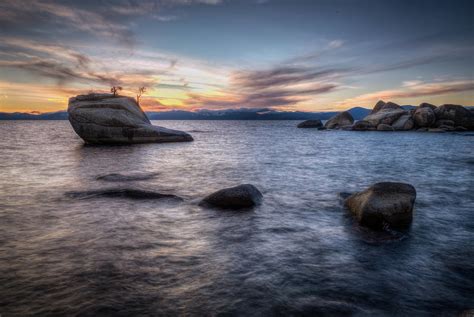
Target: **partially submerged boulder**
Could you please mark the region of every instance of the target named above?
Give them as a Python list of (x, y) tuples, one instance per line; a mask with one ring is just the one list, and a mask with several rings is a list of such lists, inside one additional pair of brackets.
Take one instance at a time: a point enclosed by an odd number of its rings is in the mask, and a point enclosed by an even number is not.
[(353, 124), (354, 120), (351, 114), (347, 111), (344, 111), (339, 113), (335, 116), (331, 118), (325, 123), (325, 127), (328, 129), (338, 129), (346, 126), (350, 126)]
[(141, 188), (133, 187), (118, 187), (116, 188), (97, 189), (82, 191), (77, 191), (67, 192), (66, 195), (71, 198), (82, 199), (87, 199), (101, 197), (109, 197), (111, 198), (118, 197), (134, 199), (168, 199), (181, 200), (183, 199), (175, 195), (146, 190)]
[(413, 216), (413, 208), (416, 197), (416, 190), (412, 185), (404, 183), (388, 182), (383, 182), (375, 184), (363, 191), (349, 196), (345, 201), (345, 205), (354, 215), (360, 224), (375, 229), (382, 229), (388, 226), (392, 228), (405, 228), (411, 223)]
[(299, 123), (297, 127), (300, 128), (318, 128), (323, 127), (321, 120), (317, 119), (313, 120), (307, 120), (303, 122)]
[(206, 197), (201, 201), (200, 205), (207, 205), (220, 208), (227, 209), (237, 209), (250, 208), (260, 204), (263, 197), (259, 190), (254, 186), (250, 184), (244, 184), (238, 186), (222, 189)]
[(193, 137), (185, 132), (163, 128), (164, 127), (153, 126), (145, 114), (133, 98), (121, 96), (115, 96), (111, 94), (90, 94), (88, 95), (80, 95), (69, 99), (69, 104), (68, 108), (69, 120), (74, 130), (86, 143), (97, 144), (121, 144), (175, 142), (192, 141)]

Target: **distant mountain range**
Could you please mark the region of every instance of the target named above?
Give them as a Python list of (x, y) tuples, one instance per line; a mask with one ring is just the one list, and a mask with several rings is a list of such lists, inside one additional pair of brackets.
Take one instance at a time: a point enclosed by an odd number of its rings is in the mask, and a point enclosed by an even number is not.
[[(147, 116), (152, 120), (303, 120), (314, 119), (327, 120), (339, 112), (335, 111), (329, 112), (304, 112), (298, 111), (294, 112), (282, 111), (278, 111), (266, 108), (260, 109), (241, 108), (237, 109), (213, 110), (184, 111), (182, 110), (176, 110), (157, 112), (146, 112)], [(68, 120), (68, 115), (66, 111), (53, 112), (39, 114), (23, 113), (18, 112), (12, 113), (0, 112), (0, 120)], [(361, 120), (372, 110), (361, 107), (355, 107), (348, 110), (355, 120)], [(415, 108), (415, 106), (406, 105), (402, 108), (409, 110)]]
[[(298, 111), (294, 112), (282, 111), (277, 111), (270, 109), (262, 109), (241, 108), (237, 109), (213, 110), (184, 111), (182, 110), (176, 110), (157, 112), (146, 112), (147, 116), (152, 120), (300, 120), (315, 119), (326, 120), (338, 113), (337, 111), (329, 112), (304, 112)], [(24, 113), (18, 112), (12, 113), (0, 112), (0, 120), (68, 120), (68, 115), (66, 111), (53, 112), (38, 114)], [(349, 110), (354, 119), (359, 120), (366, 116), (371, 110), (361, 107), (356, 107)]]

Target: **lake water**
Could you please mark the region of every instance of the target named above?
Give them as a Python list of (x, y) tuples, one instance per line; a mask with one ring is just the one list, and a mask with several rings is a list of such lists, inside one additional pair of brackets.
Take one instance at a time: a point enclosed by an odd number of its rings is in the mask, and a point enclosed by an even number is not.
[[(448, 134), (406, 132), (356, 132), (297, 129), (295, 121), (169, 121), (153, 123), (190, 132), (196, 141), (188, 143), (150, 144), (127, 146), (84, 146), (67, 121), (0, 121), (0, 313), (2, 317), (34, 315), (199, 315), (229, 315), (252, 316), (271, 315), (388, 316), (454, 316), (474, 306), (474, 140), (472, 133)], [(361, 190), (377, 181), (400, 181), (412, 184), (417, 190), (414, 220), (410, 231), (376, 233), (359, 227), (341, 206), (337, 193)], [(252, 183), (263, 192), (263, 204), (252, 211), (236, 212), (202, 208), (196, 203), (212, 191), (243, 183)], [(131, 186), (181, 196), (184, 201), (94, 197), (72, 197), (65, 193)], [(114, 182), (95, 179), (107, 173), (140, 173), (151, 177), (140, 181)]]

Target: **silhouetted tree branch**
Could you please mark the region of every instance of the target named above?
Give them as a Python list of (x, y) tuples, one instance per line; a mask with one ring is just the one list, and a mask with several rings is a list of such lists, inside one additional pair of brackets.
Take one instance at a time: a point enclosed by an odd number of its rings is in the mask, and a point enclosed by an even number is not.
[(120, 86), (113, 86), (110, 91), (112, 92), (114, 96), (117, 96), (118, 91), (121, 91), (122, 89), (122, 87)]
[(138, 105), (140, 103), (140, 99), (142, 95), (146, 92), (146, 87), (142, 86), (144, 87), (140, 87), (138, 90), (138, 94), (137, 92), (136, 99)]

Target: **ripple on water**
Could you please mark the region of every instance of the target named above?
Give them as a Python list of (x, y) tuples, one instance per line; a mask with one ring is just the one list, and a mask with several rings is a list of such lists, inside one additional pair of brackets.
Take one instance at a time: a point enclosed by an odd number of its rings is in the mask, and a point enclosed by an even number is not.
[[(166, 121), (157, 124), (180, 130), (193, 131), (194, 142), (185, 144), (149, 144), (111, 147), (85, 146), (75, 135), (67, 121), (41, 122), (1, 122), (0, 133), (7, 136), (0, 152), (0, 190), (2, 194), (0, 209), (0, 314), (7, 316), (44, 315), (124, 315), (344, 315), (405, 316), (455, 315), (474, 306), (473, 248), (474, 204), (472, 193), (472, 139), (461, 134), (383, 133), (355, 133), (343, 131), (305, 132), (295, 128), (295, 122), (278, 121), (268, 122)], [(401, 181), (413, 184), (418, 194), (413, 225), (407, 232), (384, 231), (375, 232), (359, 227), (342, 206), (337, 192), (354, 192), (380, 181)], [(197, 202), (212, 191), (249, 182), (264, 190), (264, 203), (250, 212), (225, 212), (198, 207)], [(185, 196), (184, 204), (152, 199), (130, 199), (130, 192), (123, 189), (137, 186), (147, 192)], [(54, 142), (48, 137), (54, 128)]]

